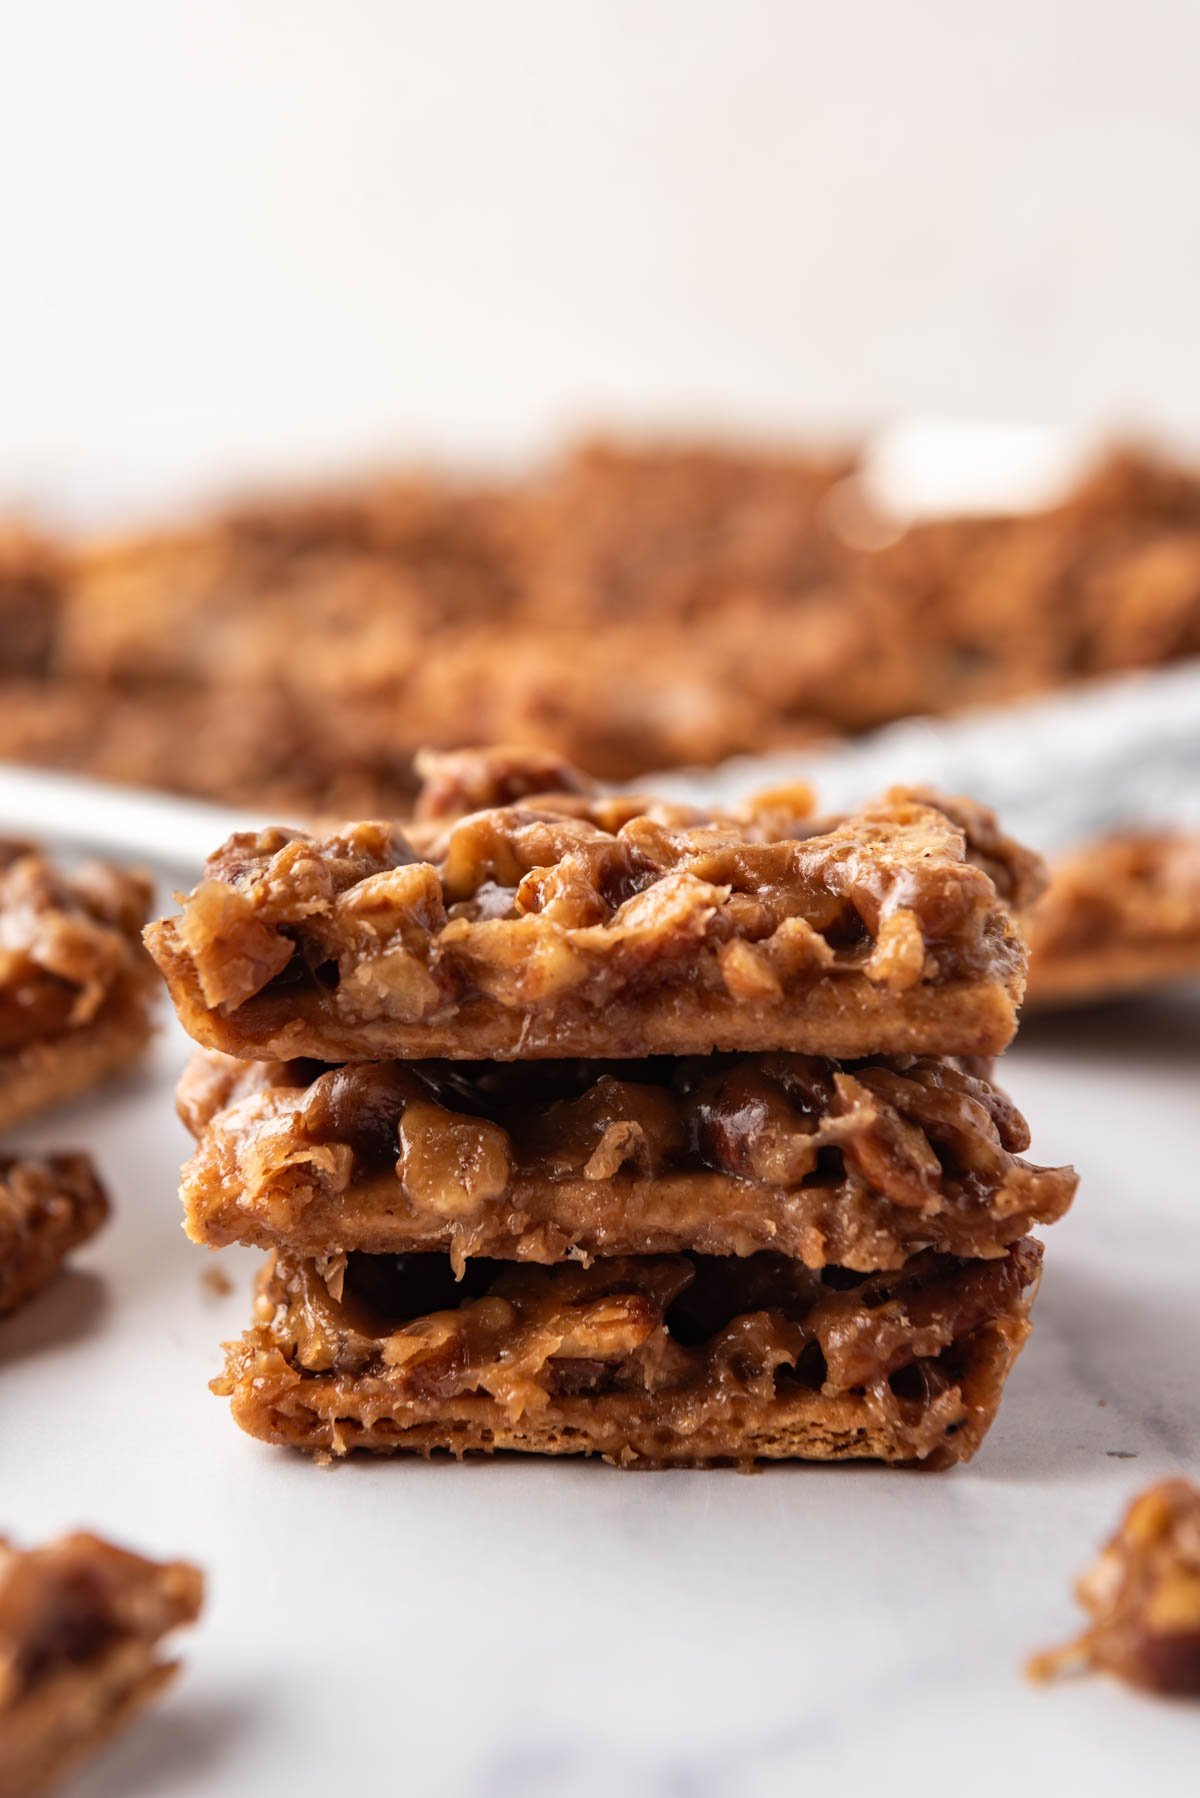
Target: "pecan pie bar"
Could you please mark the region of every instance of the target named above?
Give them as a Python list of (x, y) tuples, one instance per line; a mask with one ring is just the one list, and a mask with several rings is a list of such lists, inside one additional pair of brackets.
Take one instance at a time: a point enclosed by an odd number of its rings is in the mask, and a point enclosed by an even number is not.
[(1075, 1642), (1035, 1657), (1028, 1669), (1039, 1680), (1072, 1671), (1105, 1670), (1134, 1685), (1167, 1695), (1200, 1697), (1200, 1487), (1176, 1478), (1147, 1489), (1132, 1502), (1120, 1529), (1076, 1588), (1080, 1603), (1092, 1620)]
[(892, 719), (998, 703), (1121, 669), (1165, 665), (1200, 653), (1200, 480), (1193, 468), (1135, 449), (1111, 453), (1063, 504), (1020, 517), (932, 519), (902, 531), (873, 511), (858, 456), (711, 444), (603, 442), (566, 450), (543, 467), (484, 484), (409, 475), (265, 500), (124, 542), (45, 544), (20, 529), (0, 533), (0, 754), (255, 805), (267, 791), (276, 814), (394, 815), (413, 795), (412, 756), (419, 745), (524, 738), (618, 780), (868, 729)]
[(1054, 866), (1048, 890), (1032, 915), (1029, 1003), (1040, 1006), (1092, 1000), (1200, 975), (1200, 836), (1181, 833), (1132, 831), (1089, 844)]
[(19, 1158), (3, 1154), (0, 1158), (0, 1315), (14, 1308), (46, 1285), (71, 1252), (99, 1229), (108, 1216), (108, 1200), (88, 1157), (81, 1155)]
[(206, 879), (184, 900), (180, 916), (151, 926), (145, 935), (186, 1029), (203, 1044), (247, 1057), (347, 1060), (421, 1057), (520, 1058), (706, 1053), (715, 1049), (781, 1049), (843, 1058), (872, 1053), (994, 1054), (1010, 1041), (1024, 984), (1025, 952), (1016, 917), (1041, 886), (1038, 860), (1001, 837), (990, 814), (969, 804), (896, 789), (885, 800), (829, 826), (802, 819), (782, 838), (754, 820), (677, 828), (650, 815), (634, 815), (614, 830), (559, 812), (513, 807), (471, 814), (418, 850), (396, 826), (367, 822), (323, 838), (282, 829), (235, 836), (209, 860)]
[(390, 1253), (445, 1249), (460, 1274), (469, 1256), (541, 1262), (691, 1251), (735, 1257), (770, 1249), (818, 1269), (831, 1263), (866, 1272), (896, 1268), (926, 1247), (962, 1256), (997, 1256), (1034, 1226), (1061, 1217), (1075, 1192), (1073, 1170), (1039, 1168), (1019, 1158), (1030, 1137), (1022, 1116), (996, 1087), (942, 1057), (840, 1064), (816, 1057), (770, 1055), (625, 1062), (383, 1063), (339, 1067), (238, 1063), (211, 1051), (199, 1052), (181, 1088), (181, 1112), (199, 1136), (199, 1148), (182, 1175), (188, 1235), (213, 1248), (239, 1241), (316, 1256), (339, 1250)]
[(149, 1043), (153, 972), (138, 940), (153, 895), (147, 878), (106, 864), (89, 863), (68, 875), (24, 845), (0, 844), (0, 1128), (77, 1094), (134, 1061)]
[(447, 1255), (272, 1257), (260, 1281), (258, 1325), (229, 1347), (226, 1371), (213, 1390), (230, 1397), (240, 1426), (267, 1441), (319, 1452), (432, 1450), (600, 1455), (621, 1465), (697, 1465), (773, 1459), (873, 1459), (938, 1467), (971, 1458), (992, 1420), (1007, 1372), (1027, 1333), (1026, 1314), (1040, 1267), (1041, 1245), (1027, 1237), (998, 1259), (979, 1262), (925, 1253), (897, 1272), (864, 1275), (830, 1267), (818, 1273), (774, 1253), (744, 1258), (664, 1254), (544, 1267), (472, 1260), (458, 1283)]
[(98, 1749), (162, 1692), (178, 1670), (178, 1663), (163, 1658), (159, 1648), (166, 1634), (197, 1619), (202, 1603), (203, 1575), (188, 1563), (156, 1563), (82, 1532), (26, 1552), (0, 1540), (0, 1798), (28, 1798), (46, 1791)]

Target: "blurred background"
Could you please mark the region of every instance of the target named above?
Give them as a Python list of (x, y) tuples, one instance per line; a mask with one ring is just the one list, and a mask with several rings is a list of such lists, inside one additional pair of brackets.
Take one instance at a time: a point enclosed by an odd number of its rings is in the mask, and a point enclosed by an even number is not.
[(1154, 430), (1194, 442), (1199, 428), (1191, 369), (1200, 293), (1200, 9), (1186, 0), (1141, 5), (860, 1), (841, 8), (767, 0), (513, 0), (506, 6), (385, 0), (115, 0), (102, 7), (42, 0), (6, 11), (0, 116), (7, 327), (0, 338), (0, 494), (93, 518), (266, 478), (412, 455), (487, 461), (541, 451), (583, 425), (702, 425), (789, 437), (840, 432), (912, 411)]

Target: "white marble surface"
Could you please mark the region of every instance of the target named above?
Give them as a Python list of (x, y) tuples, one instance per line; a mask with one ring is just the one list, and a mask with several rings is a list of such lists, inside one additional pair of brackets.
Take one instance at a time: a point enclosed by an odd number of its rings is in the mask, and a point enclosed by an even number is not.
[(156, 1552), (193, 1554), (210, 1572), (205, 1623), (185, 1647), (187, 1673), (165, 1705), (77, 1783), (78, 1798), (175, 1798), (272, 1790), (303, 1798), (343, 1789), (473, 1798), (792, 1798), (814, 1780), (881, 1781), (892, 1795), (962, 1788), (977, 1797), (1019, 1791), (1194, 1792), (1197, 1712), (1133, 1696), (1099, 1680), (1039, 1691), (1022, 1682), (1021, 1658), (1073, 1627), (1068, 1586), (1137, 1486), (1200, 1462), (1196, 1090), (1200, 1053), (1200, 997), (1030, 1025), (1006, 1067), (1043, 1159), (1075, 1159), (1084, 1177), (1076, 1211), (1052, 1233), (1035, 1329), (993, 1433), (974, 1465), (940, 1477), (851, 1468), (629, 1475), (591, 1465), (356, 1463), (325, 1471), (241, 1437), (207, 1387), (220, 1341), (246, 1322), (251, 1254), (225, 1254), (237, 1290), (218, 1299), (201, 1282), (210, 1260), (181, 1236), (174, 1180), (186, 1141), (169, 1102), (183, 1040), (164, 1035), (152, 1075), (25, 1132), (27, 1142), (92, 1145), (115, 1193), (116, 1219), (50, 1292), (0, 1329), (0, 1522), (26, 1540), (83, 1522)]

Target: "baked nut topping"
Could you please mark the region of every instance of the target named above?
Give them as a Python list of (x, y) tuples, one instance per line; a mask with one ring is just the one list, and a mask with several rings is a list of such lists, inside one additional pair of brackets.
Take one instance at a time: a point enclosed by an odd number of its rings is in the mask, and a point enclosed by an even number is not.
[(229, 1349), (227, 1369), (213, 1389), (232, 1398), (238, 1423), (265, 1439), (323, 1451), (527, 1448), (540, 1452), (599, 1453), (625, 1464), (697, 1464), (768, 1457), (869, 1458), (943, 1466), (973, 1455), (991, 1421), (1007, 1371), (1027, 1332), (1026, 1313), (1040, 1267), (1041, 1245), (1029, 1238), (987, 1263), (921, 1254), (898, 1272), (863, 1276), (832, 1268), (818, 1274), (774, 1253), (749, 1257), (643, 1256), (540, 1268), (487, 1260), (470, 1261), (459, 1284), (445, 1255), (272, 1257), (259, 1285), (259, 1325)]
[(743, 1256), (769, 1248), (817, 1268), (832, 1263), (865, 1271), (895, 1268), (926, 1247), (964, 1256), (997, 1256), (1032, 1227), (1063, 1215), (1076, 1188), (1071, 1168), (1043, 1169), (1020, 1158), (1030, 1139), (1023, 1118), (995, 1086), (946, 1058), (905, 1058), (841, 1064), (817, 1057), (766, 1055), (619, 1062), (367, 1063), (322, 1070), (317, 1064), (243, 1064), (210, 1051), (197, 1053), (181, 1085), (180, 1109), (200, 1144), (181, 1179), (188, 1233), (213, 1248), (239, 1240), (315, 1256), (346, 1249), (381, 1253), (445, 1249), (459, 1273), (470, 1256), (537, 1261), (692, 1251)]
[(1048, 889), (1034, 911), (1032, 921), (1029, 1002), (1036, 1005), (1105, 997), (1166, 981), (1200, 975), (1200, 835), (1147, 831), (1122, 833), (1089, 844), (1055, 863)]
[(1177, 1478), (1152, 1487), (1133, 1500), (1119, 1530), (1077, 1585), (1078, 1600), (1092, 1620), (1080, 1636), (1064, 1647), (1036, 1656), (1028, 1667), (1033, 1678), (1042, 1679), (1073, 1671), (1104, 1670), (1135, 1686), (1166, 1695), (1200, 1697), (1200, 1487)]
[(203, 1599), (203, 1575), (185, 1562), (156, 1563), (89, 1534), (76, 1534), (25, 1552), (0, 1539), (0, 1791), (8, 1798), (29, 1798), (48, 1789), (92, 1754), (164, 1690), (178, 1670), (178, 1663), (161, 1658), (161, 1641), (171, 1630), (196, 1621)]
[(25, 844), (0, 844), (0, 1127), (78, 1092), (135, 1058), (148, 1043), (152, 970), (138, 940), (153, 896), (146, 877), (103, 863), (87, 863), (68, 876)]
[(93, 1235), (107, 1219), (109, 1208), (107, 1198), (89, 1158), (83, 1155), (60, 1155), (41, 1158), (0, 1155), (0, 1314), (12, 1310), (46, 1285), (74, 1249)]
[(1024, 981), (1024, 949), (1015, 918), (1041, 887), (1040, 862), (1000, 835), (990, 814), (970, 804), (896, 788), (885, 800), (827, 827), (801, 821), (796, 834), (772, 839), (759, 819), (675, 828), (643, 813), (608, 831), (582, 817), (511, 807), (470, 814), (418, 851), (395, 825), (363, 822), (323, 838), (280, 829), (233, 837), (214, 857), (178, 917), (151, 926), (145, 936), (187, 1030), (206, 1047), (272, 1058), (632, 1056), (773, 1048), (850, 1057), (870, 1053), (996, 1054), (1011, 1038)]

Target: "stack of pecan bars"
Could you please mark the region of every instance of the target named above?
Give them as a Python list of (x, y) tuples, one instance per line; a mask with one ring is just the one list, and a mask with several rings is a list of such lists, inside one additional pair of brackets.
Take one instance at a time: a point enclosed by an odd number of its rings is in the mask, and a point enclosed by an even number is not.
[(737, 817), (597, 793), (565, 770), (518, 758), (448, 758), (433, 767), (412, 824), (363, 823), (323, 836), (279, 829), (229, 840), (178, 915), (146, 936), (186, 1028), (203, 1047), (183, 1081), (180, 1108), (199, 1143), (182, 1181), (189, 1235), (212, 1248), (238, 1241), (269, 1249), (252, 1325), (215, 1384), (251, 1435), (328, 1455), (355, 1449), (597, 1453), (623, 1466), (871, 1458), (941, 1467), (970, 1457), (986, 1432), (1023, 1337), (1043, 1251), (1028, 1231), (1066, 1211), (1075, 1175), (1025, 1162), (1026, 1125), (989, 1075), (1014, 1030), (1026, 959), (1018, 918), (1039, 888), (1040, 867), (974, 805), (901, 790), (841, 821), (814, 821), (801, 794), (771, 794)]

